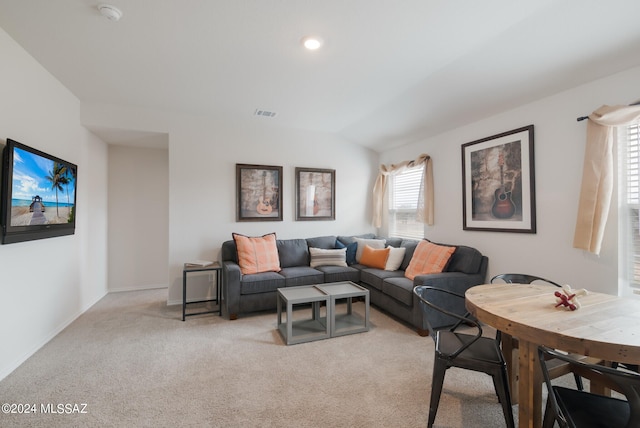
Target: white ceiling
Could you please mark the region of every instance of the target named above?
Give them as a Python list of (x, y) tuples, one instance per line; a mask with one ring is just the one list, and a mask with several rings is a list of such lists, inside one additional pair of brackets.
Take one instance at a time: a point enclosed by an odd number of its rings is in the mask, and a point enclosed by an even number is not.
[[(267, 121), (272, 125), (336, 133), (375, 150), (383, 150), (451, 129), (557, 92), (640, 64), (640, 0), (155, 0), (107, 0), (125, 13), (119, 22), (108, 21), (97, 11), (98, 0), (0, 0), (0, 26), (84, 103), (124, 105), (216, 117), (233, 117)], [(323, 49), (312, 53), (301, 48), (300, 38), (312, 34), (323, 37)], [(257, 108), (278, 112), (274, 119), (251, 117)], [(638, 88), (630, 88), (630, 101), (640, 97)]]

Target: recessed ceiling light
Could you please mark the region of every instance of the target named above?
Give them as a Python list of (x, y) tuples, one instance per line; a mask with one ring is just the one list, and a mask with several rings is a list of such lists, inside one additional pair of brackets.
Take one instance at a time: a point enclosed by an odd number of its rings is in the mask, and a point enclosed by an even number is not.
[(319, 49), (322, 45), (322, 41), (320, 38), (311, 36), (307, 36), (302, 39), (302, 43), (306, 49), (311, 50), (315, 50)]
[(116, 21), (120, 20), (123, 14), (122, 14), (121, 10), (114, 6), (109, 4), (100, 4), (97, 8), (103, 16), (112, 21)]

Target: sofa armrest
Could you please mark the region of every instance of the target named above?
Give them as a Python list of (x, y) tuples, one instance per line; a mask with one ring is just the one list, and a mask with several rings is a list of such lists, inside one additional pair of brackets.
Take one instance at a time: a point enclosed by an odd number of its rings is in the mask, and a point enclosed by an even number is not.
[(240, 283), (242, 275), (239, 265), (232, 261), (222, 261), (222, 280), (223, 284), (222, 293), (222, 298), (226, 312), (230, 319), (237, 319), (240, 308)]
[(462, 294), (469, 288), (476, 285), (482, 284), (483, 280), (481, 276), (476, 274), (467, 274), (459, 272), (444, 272), (442, 273), (423, 275), (419, 275), (414, 278), (414, 287), (423, 285), (446, 289), (457, 293)]

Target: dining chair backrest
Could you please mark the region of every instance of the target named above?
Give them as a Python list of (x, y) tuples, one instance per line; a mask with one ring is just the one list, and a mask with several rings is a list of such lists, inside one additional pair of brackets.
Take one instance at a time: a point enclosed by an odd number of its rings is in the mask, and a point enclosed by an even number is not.
[[(589, 406), (589, 402), (584, 400), (609, 400), (601, 408), (610, 410), (611, 414), (605, 414), (601, 411), (596, 412), (595, 418), (602, 418), (607, 427), (621, 426), (627, 428), (640, 428), (640, 374), (633, 372), (591, 363), (576, 359), (572, 356), (551, 348), (540, 346), (538, 351), (544, 380), (548, 390), (548, 399), (547, 412), (552, 411), (555, 419), (561, 427), (566, 426), (570, 427), (580, 425), (573, 420), (585, 417), (584, 406)], [(568, 389), (564, 388), (565, 394), (562, 393), (563, 388), (553, 384), (549, 375), (547, 364), (551, 358), (564, 361), (571, 365), (585, 377), (595, 380), (624, 395), (628, 401), (617, 400), (583, 391), (567, 394)], [(551, 416), (545, 414), (545, 420), (551, 425)], [(591, 426), (600, 426), (592, 416)], [(571, 402), (573, 397), (578, 397), (574, 406)], [(576, 415), (571, 414), (573, 408), (577, 409)], [(616, 419), (623, 418), (622, 422), (616, 424)], [(598, 402), (594, 401), (592, 407), (596, 407)], [(612, 402), (619, 407), (613, 407)]]
[(513, 273), (505, 273), (496, 275), (491, 279), (490, 283), (495, 283), (501, 280), (507, 283), (526, 284), (530, 284), (534, 282), (544, 282), (548, 283), (557, 287), (561, 287), (561, 285), (553, 281), (537, 276), (527, 274)]
[[(438, 301), (448, 300), (453, 296), (455, 298), (464, 299), (464, 296), (450, 290), (427, 286), (414, 287), (414, 293), (419, 299), (422, 305), (446, 315), (451, 318), (451, 325), (442, 329), (453, 332), (463, 324), (466, 328), (464, 333), (475, 338), (465, 343), (461, 343), (459, 348), (451, 350), (449, 357), (454, 357), (467, 348), (476, 340), (484, 334), (481, 325), (474, 319), (466, 315), (461, 315), (445, 309), (437, 304)], [(437, 339), (437, 329), (433, 328), (431, 323), (429, 322), (428, 311), (424, 311), (428, 314), (424, 317), (431, 337), (435, 340)]]

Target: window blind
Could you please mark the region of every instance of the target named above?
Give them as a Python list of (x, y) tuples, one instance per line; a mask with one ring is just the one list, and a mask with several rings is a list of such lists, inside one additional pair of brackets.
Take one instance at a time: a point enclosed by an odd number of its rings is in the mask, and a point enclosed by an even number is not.
[(623, 276), (628, 278), (628, 283), (633, 287), (640, 287), (640, 167), (640, 126), (636, 124), (628, 127), (622, 141), (623, 153), (621, 157), (622, 169), (621, 185), (623, 202), (621, 209), (625, 218), (623, 218), (620, 238), (623, 243), (624, 252), (623, 256), (626, 262), (623, 269), (627, 272)]
[(417, 239), (422, 239), (424, 236), (424, 224), (418, 221), (416, 217), (421, 181), (424, 167), (420, 166), (421, 167), (411, 168), (390, 177), (389, 190), (389, 236)]
[(639, 193), (639, 144), (639, 125), (634, 125), (627, 128), (626, 170), (626, 184), (627, 204), (640, 204)]

